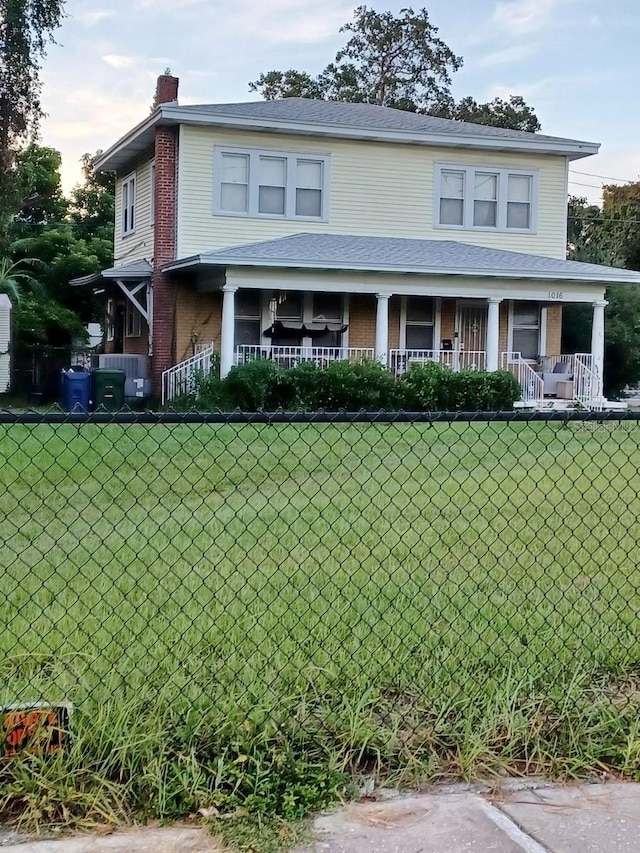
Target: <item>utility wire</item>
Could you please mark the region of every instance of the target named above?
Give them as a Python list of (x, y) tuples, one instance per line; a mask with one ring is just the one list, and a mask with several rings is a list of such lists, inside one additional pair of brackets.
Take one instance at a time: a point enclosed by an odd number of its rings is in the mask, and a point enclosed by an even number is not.
[(600, 178), (606, 180), (617, 181), (623, 183), (635, 183), (636, 180), (616, 178), (609, 176), (604, 176), (599, 174), (580, 171), (578, 170), (570, 170), (572, 174), (574, 174), (592, 177)]

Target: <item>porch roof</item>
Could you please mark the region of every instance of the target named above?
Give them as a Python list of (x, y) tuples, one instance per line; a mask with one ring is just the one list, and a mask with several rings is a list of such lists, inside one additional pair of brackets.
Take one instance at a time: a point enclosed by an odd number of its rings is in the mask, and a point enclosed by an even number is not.
[(72, 286), (85, 286), (100, 283), (103, 279), (114, 280), (118, 279), (127, 280), (138, 280), (149, 278), (152, 272), (152, 267), (149, 261), (143, 259), (139, 259), (95, 273), (73, 279), (68, 283)]
[(602, 284), (640, 284), (640, 273), (613, 267), (570, 261), (472, 245), (456, 241), (423, 240), (361, 236), (301, 233), (282, 238), (211, 251), (174, 261), (164, 267), (167, 272), (208, 267), (258, 267), (377, 272), (427, 275), (588, 282)]

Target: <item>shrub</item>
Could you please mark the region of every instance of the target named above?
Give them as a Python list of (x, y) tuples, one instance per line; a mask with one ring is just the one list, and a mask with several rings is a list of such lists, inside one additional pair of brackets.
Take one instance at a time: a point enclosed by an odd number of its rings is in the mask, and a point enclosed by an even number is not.
[(336, 361), (329, 364), (327, 368), (319, 371), (315, 407), (333, 411), (341, 409), (356, 411), (363, 409), (374, 411), (382, 409), (393, 410), (398, 408), (401, 403), (398, 384), (394, 376), (377, 361), (363, 360), (359, 362)]
[(456, 373), (449, 368), (433, 362), (422, 367), (414, 366), (399, 380), (405, 409), (417, 411), (501, 411), (513, 409), (513, 405), (521, 397), (521, 390), (516, 378), (508, 371), (499, 371), (490, 373), (482, 371), (463, 371)]
[(259, 359), (252, 360), (241, 366), (233, 367), (225, 379), (221, 382), (223, 396), (230, 408), (238, 408), (244, 411), (269, 410), (290, 406), (291, 391), (283, 370), (277, 363), (269, 359)]

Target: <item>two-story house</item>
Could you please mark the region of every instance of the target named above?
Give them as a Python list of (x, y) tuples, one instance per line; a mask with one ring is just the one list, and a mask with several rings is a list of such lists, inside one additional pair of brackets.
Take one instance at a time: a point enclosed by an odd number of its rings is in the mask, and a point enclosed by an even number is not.
[[(115, 267), (80, 282), (102, 292), (106, 301), (105, 352), (148, 359), (153, 394), (168, 401), (188, 387), (196, 370), (209, 368), (213, 353), (219, 353), (221, 374), (253, 357), (272, 358), (287, 366), (309, 358), (322, 364), (337, 358), (376, 357), (398, 374), (415, 364), (435, 359), (456, 369), (510, 369), (518, 376), (526, 404), (542, 406), (561, 398), (569, 404), (602, 405), (605, 288), (613, 284), (640, 283), (638, 272), (566, 261), (568, 164), (598, 152), (597, 144), (434, 118), (371, 105), (294, 99), (250, 103), (179, 106), (177, 78), (161, 76), (153, 113), (102, 155), (96, 168), (117, 173)], [(570, 302), (593, 305), (592, 352), (561, 355), (562, 307)]]

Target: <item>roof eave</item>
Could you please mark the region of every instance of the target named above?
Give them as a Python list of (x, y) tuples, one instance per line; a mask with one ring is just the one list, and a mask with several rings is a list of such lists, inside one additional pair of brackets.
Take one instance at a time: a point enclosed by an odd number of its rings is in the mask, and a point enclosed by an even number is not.
[(289, 122), (264, 118), (240, 118), (236, 116), (213, 115), (173, 105), (168, 105), (161, 108), (162, 119), (168, 123), (178, 123), (211, 126), (218, 126), (244, 130), (263, 130), (285, 133), (349, 139), (426, 145), (438, 147), (467, 148), (562, 155), (574, 160), (597, 154), (602, 146), (598, 143), (549, 137), (544, 138), (528, 133), (524, 139), (512, 139), (501, 137), (473, 136), (450, 134), (422, 133), (400, 130), (371, 130), (364, 128), (312, 124), (300, 122)]
[(158, 107), (152, 114), (137, 125), (103, 153), (93, 166), (94, 172), (113, 172), (118, 170), (122, 164), (132, 158), (125, 153), (131, 146), (151, 131), (161, 121), (162, 113), (162, 107)]
[(212, 268), (225, 267), (281, 268), (311, 270), (325, 270), (349, 272), (390, 273), (429, 276), (452, 276), (456, 277), (491, 278), (578, 282), (597, 284), (640, 284), (640, 273), (632, 273), (613, 277), (602, 274), (586, 275), (515, 270), (511, 271), (444, 268), (380, 266), (373, 268), (369, 265), (352, 263), (342, 264), (325, 261), (314, 263), (296, 260), (278, 259), (241, 259), (228, 256), (209, 257), (205, 255), (197, 255), (167, 264), (162, 269), (167, 272), (204, 267)]
[(466, 148), (536, 154), (555, 154), (568, 157), (571, 161), (598, 154), (601, 146), (597, 143), (575, 140), (544, 138), (531, 134), (522, 139), (454, 134), (420, 133), (401, 130), (376, 130), (363, 128), (313, 124), (300, 122), (288, 122), (265, 118), (243, 118), (235, 116), (213, 115), (173, 104), (165, 104), (158, 107), (153, 114), (141, 122), (101, 155), (94, 167), (95, 171), (117, 171), (137, 155), (138, 146), (133, 152), (129, 150), (136, 142), (140, 143), (159, 124), (167, 125), (182, 124), (219, 127), (241, 130), (264, 131), (335, 138), (455, 148)]

